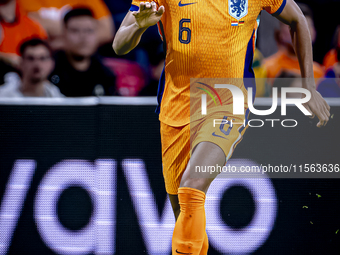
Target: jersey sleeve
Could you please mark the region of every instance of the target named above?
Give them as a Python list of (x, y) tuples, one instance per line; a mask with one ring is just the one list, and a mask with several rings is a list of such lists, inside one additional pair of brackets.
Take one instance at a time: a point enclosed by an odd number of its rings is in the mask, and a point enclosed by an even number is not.
[(159, 5), (159, 1), (157, 0), (132, 0), (130, 11), (137, 11), (139, 10), (139, 6), (141, 2), (150, 2), (154, 1), (157, 5), (158, 7)]
[(286, 0), (261, 0), (262, 9), (267, 11), (268, 13), (273, 15), (274, 16), (280, 15), (283, 10), (286, 4)]

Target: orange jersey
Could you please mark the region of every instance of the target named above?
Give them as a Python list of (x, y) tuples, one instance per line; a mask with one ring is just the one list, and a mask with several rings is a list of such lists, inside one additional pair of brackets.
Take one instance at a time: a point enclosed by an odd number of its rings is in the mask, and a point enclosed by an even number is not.
[(20, 55), (19, 50), (21, 43), (29, 39), (34, 37), (36, 38), (47, 39), (47, 35), (45, 31), (40, 24), (34, 21), (25, 15), (21, 9), (17, 4), (16, 11), (16, 20), (12, 23), (7, 23), (3, 21), (0, 22), (0, 52), (8, 53), (12, 53)]
[[(190, 78), (234, 78), (253, 77), (252, 64), (255, 37), (254, 29), (258, 17), (261, 11), (265, 10), (272, 14), (280, 14), (287, 0), (159, 0), (155, 0), (158, 6), (164, 5), (165, 11), (159, 25), (163, 40), (166, 44), (167, 51), (164, 70), (160, 82), (158, 98), (160, 110), (160, 121), (172, 126), (181, 126), (190, 122)], [(223, 105), (232, 103), (228, 90), (220, 90), (220, 95), (223, 100)], [(133, 0), (131, 10), (138, 10), (139, 4), (143, 0)], [(245, 96), (248, 96), (244, 85), (240, 84)]]
[(42, 17), (44, 16), (44, 12), (48, 12), (50, 13), (54, 11), (55, 13), (59, 10), (63, 10), (66, 12), (72, 8), (79, 6), (86, 7), (92, 10), (96, 19), (99, 19), (109, 15), (111, 15), (105, 3), (101, 0), (18, 0), (23, 9), (28, 13), (31, 12), (39, 12)]

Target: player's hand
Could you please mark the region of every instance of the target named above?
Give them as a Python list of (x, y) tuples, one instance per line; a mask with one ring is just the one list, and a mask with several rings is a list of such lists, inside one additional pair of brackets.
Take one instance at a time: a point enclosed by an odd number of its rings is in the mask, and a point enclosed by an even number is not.
[(321, 95), (321, 94), (314, 89), (313, 89), (309, 91), (311, 92), (311, 98), (309, 102), (305, 104), (306, 109), (311, 113), (312, 113), (312, 118), (316, 117), (314, 116), (316, 115), (320, 121), (317, 123), (317, 127), (321, 127), (326, 125), (329, 119), (330, 115), (330, 107)]
[(136, 20), (136, 23), (139, 28), (147, 28), (156, 24), (159, 22), (162, 16), (165, 11), (164, 6), (160, 6), (157, 11), (157, 6), (155, 2), (142, 2), (141, 1), (140, 6), (138, 11), (132, 12)]

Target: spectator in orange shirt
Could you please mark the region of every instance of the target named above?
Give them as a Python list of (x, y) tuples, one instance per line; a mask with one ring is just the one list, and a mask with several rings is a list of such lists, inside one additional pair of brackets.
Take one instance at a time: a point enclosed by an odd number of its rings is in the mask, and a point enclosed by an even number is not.
[[(275, 38), (278, 44), (279, 51), (275, 54), (267, 58), (264, 62), (264, 66), (267, 72), (268, 83), (272, 86), (274, 82), (274, 79), (278, 77), (283, 73), (289, 74), (296, 76), (300, 76), (301, 74), (298, 60), (295, 54), (294, 49), (292, 43), (290, 31), (288, 26), (282, 23), (280, 25), (280, 30), (275, 34)], [(307, 5), (303, 4), (299, 4), (299, 5), (307, 20), (312, 40), (314, 42), (316, 38), (316, 31), (314, 25), (313, 19), (313, 15), (311, 9)], [(324, 69), (318, 64), (314, 61), (314, 78), (318, 79), (324, 76)]]
[(323, 66), (324, 66), (326, 70), (333, 67), (338, 61), (337, 54), (338, 56), (337, 48), (340, 48), (340, 25), (339, 25), (336, 30), (334, 38), (334, 42), (335, 48), (331, 49), (325, 56), (323, 60)]
[(66, 13), (75, 8), (80, 7), (85, 7), (93, 11), (95, 19), (98, 19), (98, 32), (99, 44), (112, 43), (113, 37), (115, 31), (112, 16), (103, 0), (18, 0), (22, 6), (23, 9), (28, 13), (29, 17), (36, 19), (46, 30), (50, 38), (50, 44), (53, 49), (60, 49), (64, 48), (62, 36), (63, 32), (63, 19)]
[(4, 61), (15, 67), (18, 67), (20, 61), (20, 57), (19, 46), (22, 42), (34, 37), (37, 38), (46, 39), (47, 35), (45, 31), (40, 24), (34, 21), (25, 15), (20, 6), (15, 0), (0, 0), (0, 60)]

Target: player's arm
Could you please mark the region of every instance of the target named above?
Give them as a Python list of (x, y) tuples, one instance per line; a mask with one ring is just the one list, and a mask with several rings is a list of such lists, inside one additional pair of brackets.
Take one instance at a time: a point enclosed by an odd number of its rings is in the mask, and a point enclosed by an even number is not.
[(155, 25), (161, 18), (164, 12), (164, 6), (160, 6), (157, 10), (157, 6), (155, 2), (141, 2), (138, 11), (132, 12), (128, 12), (115, 36), (113, 43), (113, 48), (117, 55), (123, 55), (128, 53), (137, 46), (140, 41), (142, 35), (148, 27)]
[(277, 18), (281, 21), (290, 26), (292, 39), (295, 51), (299, 61), (302, 76), (303, 80), (303, 87), (307, 89), (311, 92), (311, 100), (307, 103), (306, 107), (310, 112), (314, 114), (318, 117), (319, 121), (317, 125), (318, 127), (325, 126), (329, 120), (330, 114), (330, 107), (322, 97), (316, 90), (316, 88), (313, 71), (313, 63), (312, 42), (306, 19), (297, 4), (292, 0), (287, 0), (285, 7), (281, 13)]

